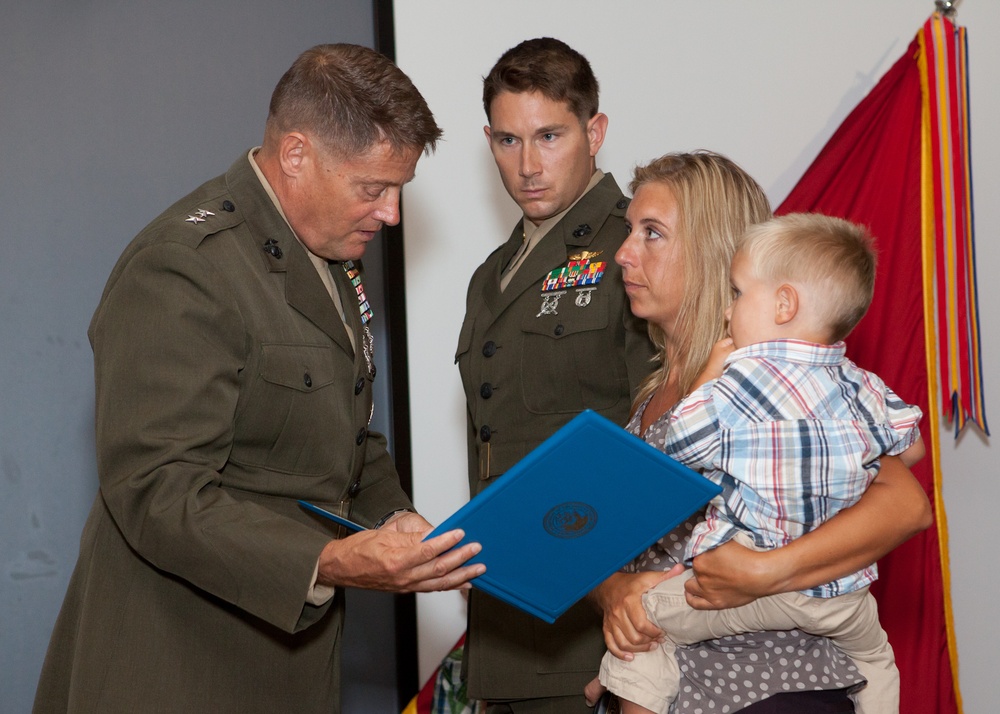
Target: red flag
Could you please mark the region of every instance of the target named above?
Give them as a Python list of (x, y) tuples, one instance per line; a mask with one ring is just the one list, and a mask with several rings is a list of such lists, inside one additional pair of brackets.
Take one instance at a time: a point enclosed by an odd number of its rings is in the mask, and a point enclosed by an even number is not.
[[(935, 13), (903, 55), (841, 125), (776, 213), (817, 212), (840, 217), (867, 226), (877, 241), (879, 259), (876, 292), (868, 314), (848, 339), (848, 355), (858, 364), (880, 375), (902, 398), (921, 407), (925, 414), (921, 427), (929, 455), (912, 469), (935, 507), (935, 525), (897, 549), (879, 563), (879, 580), (872, 589), (878, 599), (881, 620), (895, 651), (901, 678), (901, 712), (918, 714), (957, 714), (961, 709), (948, 577), (946, 520), (940, 493), (938, 418), (940, 412), (935, 361), (940, 353), (942, 392), (957, 429), (970, 417), (984, 429), (971, 229), (971, 173), (968, 168), (968, 138), (959, 125), (967, 121), (967, 95), (960, 73), (952, 73), (950, 86), (941, 79), (957, 65), (964, 69), (962, 54), (956, 50), (954, 25)], [(934, 35), (940, 41), (936, 47), (927, 44)]]

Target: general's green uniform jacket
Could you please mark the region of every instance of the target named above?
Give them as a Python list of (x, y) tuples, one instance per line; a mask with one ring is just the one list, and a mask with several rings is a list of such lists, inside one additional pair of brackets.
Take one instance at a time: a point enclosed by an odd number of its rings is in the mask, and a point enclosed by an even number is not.
[[(90, 328), (96, 375), (96, 441), (100, 489), (82, 536), (79, 560), (50, 644), (35, 703), (35, 712), (318, 712), (339, 713), (339, 643), (343, 612), (342, 593), (322, 606), (304, 604), (318, 556), (335, 532), (301, 510), (295, 499), (314, 500), (369, 526), (396, 509), (410, 507), (380, 435), (368, 432), (373, 377), (360, 350), (353, 350), (343, 322), (309, 259), (269, 199), (244, 154), (224, 175), (212, 180), (165, 211), (132, 241), (113, 270)], [(330, 266), (359, 348), (362, 330), (356, 294), (339, 264)]]
[[(499, 290), (501, 273), (521, 243), (522, 227), (519, 222), (507, 243), (495, 251), (475, 273), (468, 289), (467, 310), (456, 355), (467, 399), (470, 491), (475, 495), (583, 409), (589, 408), (622, 425), (626, 424), (632, 400), (640, 381), (653, 369), (653, 351), (644, 322), (632, 316), (614, 255), (627, 235), (623, 219), (627, 202), (611, 175), (607, 175), (579, 201), (528, 255), (503, 293)], [(551, 626), (474, 589), (471, 593), (466, 657), (470, 697), (485, 699), (520, 699), (581, 694), (583, 685), (596, 674), (604, 648), (600, 616), (588, 602), (578, 603)], [(588, 256), (591, 263), (604, 261), (604, 275), (598, 284), (566, 288), (553, 307), (553, 290), (543, 308), (543, 278), (579, 256)]]

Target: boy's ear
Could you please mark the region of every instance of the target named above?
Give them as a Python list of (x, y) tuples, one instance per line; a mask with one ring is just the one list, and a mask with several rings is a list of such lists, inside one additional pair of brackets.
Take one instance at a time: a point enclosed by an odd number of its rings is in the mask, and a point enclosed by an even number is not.
[(796, 289), (791, 284), (783, 284), (776, 290), (776, 306), (775, 323), (778, 325), (784, 325), (793, 319), (797, 314), (799, 307), (799, 297)]

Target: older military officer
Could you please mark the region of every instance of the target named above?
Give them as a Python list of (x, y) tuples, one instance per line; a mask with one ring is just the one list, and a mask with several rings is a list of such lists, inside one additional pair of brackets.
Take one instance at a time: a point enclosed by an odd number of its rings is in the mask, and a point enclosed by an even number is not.
[[(82, 536), (79, 560), (50, 644), (35, 700), (35, 712), (317, 712), (339, 713), (339, 655), (345, 585), (399, 592), (459, 588), (483, 569), (461, 564), (479, 550), (475, 544), (448, 552), (463, 536), (458, 530), (421, 543), (430, 526), (412, 510), (386, 450), (385, 438), (367, 430), (372, 408), (372, 344), (360, 257), (383, 225), (399, 221), (399, 191), (412, 177), (421, 152), (432, 149), (441, 133), (422, 97), (404, 74), (375, 51), (351, 45), (323, 45), (301, 54), (273, 91), (262, 147), (241, 154), (229, 170), (173, 204), (131, 241), (111, 274), (89, 332), (95, 355), (97, 452), (100, 488)], [(348, 537), (304, 512), (297, 499), (314, 501), (371, 529)]]

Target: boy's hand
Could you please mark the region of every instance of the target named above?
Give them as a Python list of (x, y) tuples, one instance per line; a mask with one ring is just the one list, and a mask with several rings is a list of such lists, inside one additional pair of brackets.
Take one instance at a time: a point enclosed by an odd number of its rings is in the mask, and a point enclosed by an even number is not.
[(714, 379), (718, 379), (723, 374), (725, 359), (736, 349), (731, 337), (726, 337), (716, 342), (713, 346), (706, 366), (696, 379), (691, 389), (695, 389)]

